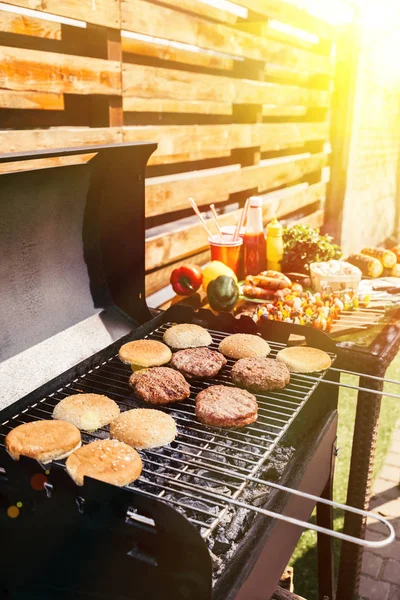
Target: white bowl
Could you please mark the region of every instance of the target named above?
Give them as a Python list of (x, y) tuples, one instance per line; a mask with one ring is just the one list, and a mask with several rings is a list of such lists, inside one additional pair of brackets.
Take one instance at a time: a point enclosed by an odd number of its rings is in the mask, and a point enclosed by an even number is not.
[(315, 262), (310, 265), (310, 270), (311, 284), (314, 291), (323, 292), (325, 291), (330, 292), (349, 290), (357, 291), (362, 275), (360, 269), (344, 261), (334, 260), (324, 262)]

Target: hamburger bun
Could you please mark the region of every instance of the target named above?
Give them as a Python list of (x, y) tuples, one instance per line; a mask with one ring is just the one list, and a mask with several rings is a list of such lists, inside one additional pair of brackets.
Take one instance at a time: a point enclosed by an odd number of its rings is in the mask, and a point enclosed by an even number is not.
[(182, 349), (206, 346), (209, 346), (212, 342), (212, 338), (208, 331), (202, 327), (194, 324), (179, 324), (173, 326), (166, 330), (163, 336), (164, 342), (169, 346), (176, 349)]
[(154, 448), (169, 444), (174, 440), (177, 435), (177, 431), (176, 424), (173, 418), (167, 414), (158, 410), (150, 409), (133, 409), (122, 413), (111, 425), (110, 430), (111, 437), (119, 440), (135, 448), (144, 449)]
[(298, 373), (310, 373), (322, 371), (329, 368), (331, 365), (331, 359), (327, 353), (319, 349), (306, 346), (300, 346), (298, 347), (287, 347), (277, 353), (276, 360), (285, 364), (291, 372)]
[(78, 486), (83, 486), (85, 476), (120, 487), (130, 484), (139, 477), (142, 471), (142, 461), (139, 455), (133, 448), (119, 441), (105, 439), (107, 440), (98, 440), (83, 446), (78, 450), (69, 456), (66, 462), (66, 469), (68, 473)]
[(79, 429), (72, 424), (64, 421), (41, 420), (27, 423), (17, 426), (7, 434), (5, 441), (6, 450), (14, 460), (19, 460), (20, 455), (35, 459), (44, 464), (64, 458), (76, 450), (81, 447), (81, 435)]
[(129, 342), (120, 347), (118, 355), (121, 361), (132, 366), (133, 369), (138, 368), (144, 368), (164, 365), (170, 361), (172, 354), (169, 348), (161, 342), (153, 340), (144, 339)]
[(233, 359), (250, 358), (264, 358), (269, 354), (271, 350), (268, 343), (264, 339), (259, 336), (250, 334), (234, 334), (229, 336), (228, 336), (221, 341), (219, 345), (219, 351), (226, 356)]
[(106, 396), (95, 394), (85, 394), (84, 393), (70, 396), (60, 401), (53, 410), (53, 418), (59, 420), (63, 420), (73, 424), (79, 429), (91, 432), (107, 425), (119, 416), (120, 410), (117, 404), (112, 400)]

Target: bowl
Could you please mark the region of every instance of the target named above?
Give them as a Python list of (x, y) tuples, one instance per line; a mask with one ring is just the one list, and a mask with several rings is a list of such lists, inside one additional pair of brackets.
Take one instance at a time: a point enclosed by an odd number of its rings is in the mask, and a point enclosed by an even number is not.
[(362, 275), (361, 270), (353, 265), (344, 261), (336, 260), (331, 260), (326, 262), (315, 262), (310, 265), (310, 270), (311, 284), (314, 291), (319, 292), (332, 292), (348, 290), (357, 291)]

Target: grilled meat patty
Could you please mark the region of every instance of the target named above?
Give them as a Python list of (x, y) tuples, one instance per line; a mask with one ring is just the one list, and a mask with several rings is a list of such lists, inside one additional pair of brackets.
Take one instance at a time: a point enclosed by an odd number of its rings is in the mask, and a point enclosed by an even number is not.
[(242, 427), (251, 424), (257, 420), (258, 412), (258, 406), (256, 398), (246, 390), (222, 385), (209, 386), (209, 387), (198, 394), (196, 398), (196, 415), (199, 421), (207, 425), (222, 427)]
[(263, 392), (269, 390), (275, 390), (282, 389), (290, 382), (290, 371), (284, 364), (269, 358), (244, 358), (237, 361), (232, 368), (231, 372), (232, 380), (235, 384), (254, 392)]
[(201, 348), (192, 348), (179, 351), (174, 354), (171, 361), (171, 366), (181, 372), (185, 377), (210, 378), (216, 376), (223, 366), (226, 365), (227, 361), (221, 353), (207, 348), (203, 347)]
[(135, 395), (140, 399), (151, 404), (168, 404), (181, 401), (190, 396), (190, 387), (182, 375), (175, 370), (167, 367), (155, 367), (150, 369), (144, 369), (134, 373), (130, 376), (129, 383), (130, 387), (135, 391)]

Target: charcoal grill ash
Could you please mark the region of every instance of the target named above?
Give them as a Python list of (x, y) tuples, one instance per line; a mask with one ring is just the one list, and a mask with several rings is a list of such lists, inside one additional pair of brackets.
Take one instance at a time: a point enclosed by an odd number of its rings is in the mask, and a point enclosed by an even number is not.
[[(286, 389), (258, 396), (259, 417), (256, 423), (243, 429), (230, 431), (204, 426), (195, 419), (193, 398), (211, 382), (192, 381), (190, 399), (163, 409), (176, 419), (180, 435), (170, 446), (141, 452), (144, 468), (140, 480), (122, 490), (87, 478), (83, 487), (79, 489), (66, 474), (62, 460), (45, 467), (25, 458), (13, 463), (4, 450), (4, 438), (17, 424), (50, 417), (57, 402), (70, 394), (85, 392), (107, 394), (124, 410), (138, 406), (127, 383), (130, 368), (119, 361), (116, 353), (123, 342), (142, 338), (159, 339), (172, 323), (195, 322), (209, 329), (215, 349), (223, 337), (233, 332), (259, 332), (272, 345), (271, 357), (287, 344), (290, 334), (300, 332), (299, 326), (268, 322), (258, 329), (252, 320), (176, 306), (153, 317), (145, 302), (145, 222), (144, 169), (155, 144), (121, 144), (112, 146), (1, 156), (2, 163), (41, 160), (35, 171), (18, 164), (17, 172), (0, 176), (1, 256), (0, 324), (2, 332), (0, 383), (3, 393), (0, 417), (0, 527), (6, 552), (0, 567), (1, 598), (49, 600), (55, 598), (238, 600), (271, 596), (302, 531), (296, 524), (265, 516), (275, 514), (307, 521), (315, 505), (315, 499), (288, 494), (278, 486), (287, 486), (329, 499), (331, 495), (337, 421), (337, 386), (319, 385), (322, 379), (338, 381), (339, 373), (333, 370), (317, 375), (314, 382), (295, 374)], [(319, 533), (320, 596), (333, 597), (332, 539)], [(324, 349), (335, 358), (335, 344), (320, 331), (300, 329), (310, 345)], [(332, 528), (332, 505), (317, 503), (317, 524)], [(59, 156), (80, 157), (79, 164), (58, 167), (43, 164)], [(82, 436), (84, 442), (109, 436), (107, 428)], [(231, 360), (214, 381), (228, 385)], [(6, 514), (10, 506), (19, 507), (19, 517), (12, 519)], [(39, 491), (34, 482), (45, 480)]]

